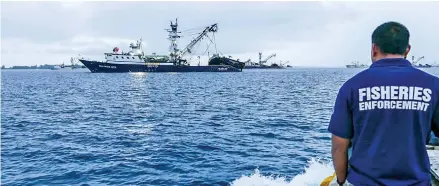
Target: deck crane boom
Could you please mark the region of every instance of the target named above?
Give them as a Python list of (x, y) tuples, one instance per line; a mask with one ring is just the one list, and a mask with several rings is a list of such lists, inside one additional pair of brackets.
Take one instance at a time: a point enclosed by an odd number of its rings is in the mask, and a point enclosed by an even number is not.
[(217, 25), (216, 23), (207, 27), (195, 38), (181, 51), (178, 53), (177, 58), (181, 59), (184, 55), (193, 53), (192, 52), (192, 48), (200, 41), (210, 32), (217, 32)]
[(412, 56), (412, 64), (415, 65), (421, 60), (424, 59), (424, 56), (419, 57), (418, 59), (414, 60), (415, 58), (415, 56)]
[(262, 65), (272, 58), (275, 57), (276, 57), (276, 53), (271, 54), (268, 56), (263, 60), (261, 60), (262, 58), (262, 52), (259, 52), (259, 64)]

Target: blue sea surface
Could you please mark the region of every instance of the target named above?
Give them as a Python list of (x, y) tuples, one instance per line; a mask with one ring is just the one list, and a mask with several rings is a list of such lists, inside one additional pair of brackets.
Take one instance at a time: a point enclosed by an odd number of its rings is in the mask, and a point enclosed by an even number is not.
[[(43, 70), (1, 70), (1, 171), (2, 185), (189, 185), (227, 185), (244, 175), (252, 175), (256, 169), (265, 175), (278, 175), (290, 179), (303, 172), (308, 160), (314, 157), (330, 158), (330, 135), (326, 130), (338, 88), (348, 79), (363, 69), (335, 68), (317, 69), (293, 68), (281, 70), (246, 70), (240, 73), (131, 73), (99, 74), (78, 70), (65, 71)], [(427, 70), (437, 75), (439, 70), (432, 68)]]

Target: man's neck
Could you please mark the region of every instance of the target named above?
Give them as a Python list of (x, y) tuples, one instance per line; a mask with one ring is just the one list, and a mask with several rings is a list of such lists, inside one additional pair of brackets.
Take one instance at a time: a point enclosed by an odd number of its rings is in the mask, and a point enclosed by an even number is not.
[(400, 54), (389, 54), (385, 55), (382, 59), (391, 58), (404, 58), (404, 56)]
[(382, 59), (391, 59), (400, 58), (404, 59), (404, 56), (400, 54), (388, 54), (384, 55), (376, 59), (374, 62)]

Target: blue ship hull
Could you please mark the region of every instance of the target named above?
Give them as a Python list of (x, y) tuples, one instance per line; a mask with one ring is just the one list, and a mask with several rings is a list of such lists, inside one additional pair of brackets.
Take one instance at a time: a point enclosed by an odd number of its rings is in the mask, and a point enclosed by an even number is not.
[(93, 61), (81, 59), (78, 60), (85, 65), (92, 73), (115, 73), (138, 72), (242, 72), (242, 69), (238, 68), (228, 65), (219, 65), (197, 66), (187, 66), (165, 65), (152, 65), (120, 64), (116, 64), (97, 61)]
[(278, 66), (245, 66), (244, 69), (284, 69), (284, 67)]

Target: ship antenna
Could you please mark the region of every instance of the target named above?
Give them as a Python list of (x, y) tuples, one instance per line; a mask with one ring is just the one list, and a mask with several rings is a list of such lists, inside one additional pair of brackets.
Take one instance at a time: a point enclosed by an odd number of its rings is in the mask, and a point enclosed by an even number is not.
[(142, 39), (143, 41), (142, 36), (139, 41), (139, 47), (141, 52), (143, 53), (142, 41)]

